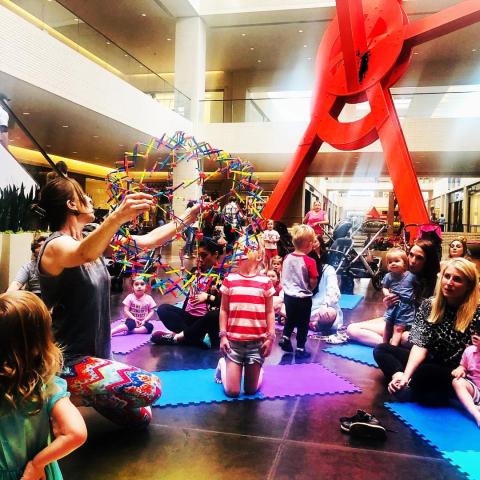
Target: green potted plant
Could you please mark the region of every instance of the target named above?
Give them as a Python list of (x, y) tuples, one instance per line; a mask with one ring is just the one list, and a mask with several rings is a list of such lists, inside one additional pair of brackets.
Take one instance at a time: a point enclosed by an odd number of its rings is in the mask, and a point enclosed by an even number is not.
[(37, 192), (33, 187), (28, 193), (23, 184), (19, 187), (11, 185), (0, 189), (0, 292), (5, 291), (21, 266), (29, 261), (31, 255), (30, 246), (34, 236), (34, 230), (38, 230), (39, 224), (37, 219), (31, 208), (35, 201)]

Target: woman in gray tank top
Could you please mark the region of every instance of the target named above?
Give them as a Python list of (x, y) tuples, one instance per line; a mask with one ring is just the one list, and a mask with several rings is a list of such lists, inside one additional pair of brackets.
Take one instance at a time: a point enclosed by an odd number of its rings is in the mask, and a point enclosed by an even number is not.
[[(103, 415), (118, 424), (138, 427), (149, 423), (151, 419), (150, 405), (161, 395), (161, 386), (158, 377), (132, 366), (126, 365), (112, 360), (110, 346), (110, 278), (102, 257), (112, 238), (122, 225), (148, 210), (153, 204), (153, 197), (144, 193), (135, 193), (126, 196), (119, 207), (107, 217), (103, 223), (86, 237), (82, 233), (83, 227), (94, 220), (94, 211), (92, 203), (75, 180), (70, 178), (57, 177), (42, 188), (39, 205), (45, 212), (52, 234), (45, 242), (40, 252), (37, 265), (43, 299), (48, 307), (52, 309), (53, 329), (56, 340), (64, 350), (65, 366), (61, 375), (67, 382), (72, 398), (77, 405), (92, 406)], [(175, 236), (177, 232), (177, 225), (173, 221), (144, 235), (131, 237), (139, 248), (153, 248), (161, 245)], [(199, 206), (185, 212), (180, 219), (180, 224), (189, 224), (196, 220)]]

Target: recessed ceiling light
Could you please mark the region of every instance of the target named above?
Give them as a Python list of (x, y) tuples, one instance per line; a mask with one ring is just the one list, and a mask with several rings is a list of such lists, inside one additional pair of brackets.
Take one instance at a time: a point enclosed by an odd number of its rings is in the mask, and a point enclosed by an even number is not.
[(128, 57), (128, 54), (124, 54), (125, 57)]
[(50, 145), (46, 145), (47, 148), (50, 148), (52, 146)]
[(258, 58), (257, 63), (261, 63), (262, 61), (263, 60), (259, 59)]
[(254, 47), (250, 47), (250, 50), (253, 51), (254, 49)]
[(299, 28), (298, 33), (303, 33), (303, 31), (304, 30), (300, 29)]
[(311, 61), (312, 59), (312, 57), (306, 57), (306, 60)]
[(142, 13), (141, 15), (142, 17), (146, 17), (146, 13)]
[(123, 144), (119, 144), (119, 147), (124, 147), (124, 145)]
[(419, 54), (419, 52), (415, 52), (412, 54), (417, 55)]
[(109, 45), (112, 43), (110, 41), (106, 41), (106, 44)]
[(247, 35), (246, 33), (242, 33), (241, 36), (244, 37)]
[(305, 48), (307, 48), (307, 45), (305, 44), (302, 46)]
[(476, 49), (472, 49), (472, 52), (476, 52), (478, 50)]
[(72, 154), (76, 154), (79, 152), (76, 151), (72, 151)]
[(30, 112), (23, 112), (23, 115), (30, 115)]
[(169, 41), (173, 40), (170, 38), (165, 39), (168, 41)]
[(98, 157), (94, 157), (95, 160), (98, 160), (100, 158)]
[(62, 128), (69, 128), (69, 125), (62, 125)]
[(99, 138), (99, 136), (97, 135), (93, 135), (93, 138)]

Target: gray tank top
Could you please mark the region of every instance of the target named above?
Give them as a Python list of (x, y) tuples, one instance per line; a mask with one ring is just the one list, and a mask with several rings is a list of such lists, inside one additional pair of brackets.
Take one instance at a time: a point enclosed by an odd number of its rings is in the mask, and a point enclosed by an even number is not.
[(65, 365), (69, 366), (88, 356), (107, 359), (111, 357), (110, 340), (111, 336), (110, 323), (110, 277), (102, 258), (78, 267), (65, 268), (59, 276), (52, 276), (41, 272), (39, 266), (45, 249), (49, 242), (63, 235), (59, 232), (55, 232), (47, 239), (42, 247), (38, 257), (37, 268), (43, 300), (48, 308), (52, 308), (53, 330), (57, 343), (63, 347), (64, 353)]

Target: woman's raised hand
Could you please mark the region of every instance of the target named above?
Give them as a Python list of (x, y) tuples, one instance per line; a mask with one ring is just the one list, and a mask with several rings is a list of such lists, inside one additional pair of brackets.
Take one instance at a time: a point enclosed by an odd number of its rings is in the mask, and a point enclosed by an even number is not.
[(122, 224), (134, 219), (139, 215), (148, 211), (153, 205), (153, 198), (151, 195), (144, 193), (133, 193), (131, 194), (127, 194), (124, 198), (118, 209), (113, 212), (113, 214)]
[[(202, 204), (198, 203), (193, 206), (185, 210), (185, 211), (180, 218), (181, 218), (182, 222), (188, 225), (192, 224), (193, 223), (197, 220), (201, 205)], [(204, 209), (206, 205), (207, 206), (208, 205), (204, 204)]]

